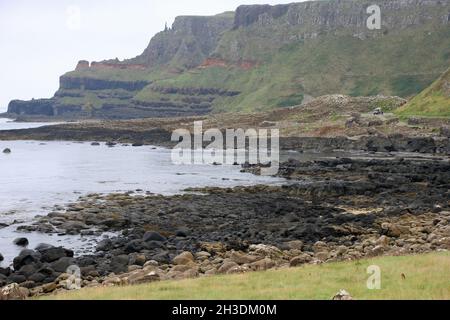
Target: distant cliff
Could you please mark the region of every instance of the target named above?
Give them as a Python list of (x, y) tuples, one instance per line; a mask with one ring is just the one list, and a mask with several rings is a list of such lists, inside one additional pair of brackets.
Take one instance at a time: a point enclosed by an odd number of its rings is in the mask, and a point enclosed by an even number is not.
[[(301, 104), (305, 96), (315, 96), (338, 93), (356, 96), (381, 94), (407, 97), (415, 95), (431, 84), (450, 64), (450, 0), (323, 0), (272, 6), (268, 5), (239, 6), (235, 11), (208, 17), (196, 16), (177, 16), (173, 25), (153, 37), (144, 52), (135, 58), (122, 61), (116, 59), (97, 62), (80, 61), (75, 70), (62, 76), (60, 80), (60, 88), (52, 99), (10, 102), (8, 113), (81, 118), (128, 118), (200, 115), (212, 112), (262, 110)], [(381, 30), (367, 29), (367, 8), (375, 3), (381, 8)]]

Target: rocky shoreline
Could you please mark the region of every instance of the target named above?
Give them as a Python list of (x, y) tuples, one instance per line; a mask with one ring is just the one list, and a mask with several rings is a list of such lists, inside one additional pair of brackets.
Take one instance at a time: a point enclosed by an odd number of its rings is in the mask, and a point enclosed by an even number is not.
[[(259, 186), (228, 189), (212, 188), (189, 190), (186, 194), (171, 196), (123, 194), (88, 195), (63, 210), (52, 212), (20, 230), (62, 234), (94, 234), (101, 231), (117, 232), (117, 237), (105, 238), (98, 242), (96, 252), (76, 258), (70, 250), (42, 245), (34, 250), (25, 249), (14, 261), (14, 268), (0, 268), (0, 286), (16, 283), (16, 291), (30, 297), (68, 289), (74, 278), (66, 270), (74, 265), (80, 268), (82, 287), (134, 284), (147, 282), (299, 266), (303, 264), (360, 259), (381, 255), (405, 255), (450, 249), (450, 164), (448, 159), (407, 159), (395, 157), (390, 159), (353, 159), (341, 158), (309, 162), (289, 161), (282, 164), (279, 175), (291, 181), (283, 186)], [(245, 166), (243, 170), (258, 174), (260, 167)]]

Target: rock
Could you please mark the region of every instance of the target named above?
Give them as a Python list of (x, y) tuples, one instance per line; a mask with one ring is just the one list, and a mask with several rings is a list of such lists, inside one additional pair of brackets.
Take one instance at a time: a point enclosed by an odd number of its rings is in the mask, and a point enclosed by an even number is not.
[(235, 268), (240, 266), (236, 263), (230, 260), (226, 260), (220, 267), (218, 270), (219, 273), (223, 274), (227, 273), (230, 269)]
[(109, 239), (103, 239), (105, 240), (101, 240), (97, 245), (96, 250), (99, 251), (108, 251), (112, 249), (113, 248), (113, 244), (111, 240)]
[(3, 151), (4, 154), (10, 154), (11, 152), (12, 151), (8, 148), (5, 148)]
[(64, 230), (68, 233), (77, 233), (85, 229), (89, 229), (89, 227), (85, 224), (83, 222), (77, 221), (69, 221), (64, 223), (59, 227)]
[(329, 259), (330, 253), (327, 251), (323, 251), (315, 253), (315, 257), (319, 260), (324, 262)]
[(4, 261), (4, 258), (2, 254), (0, 252), (0, 262)]
[(26, 277), (24, 275), (16, 274), (11, 274), (8, 278), (8, 282), (11, 283), (22, 283), (26, 281)]
[(185, 265), (195, 262), (194, 257), (191, 252), (186, 252), (188, 251), (184, 252), (175, 257), (172, 262), (176, 265)]
[(23, 237), (21, 238), (16, 238), (13, 242), (15, 245), (24, 247), (28, 245), (29, 243), (28, 239)]
[(67, 271), (68, 267), (73, 265), (75, 264), (75, 260), (73, 258), (69, 257), (61, 257), (61, 258), (51, 264), (52, 269), (56, 271), (56, 272), (60, 272), (62, 273)]
[(345, 290), (340, 290), (333, 298), (332, 300), (353, 300), (353, 299), (349, 293)]
[(165, 237), (156, 232), (150, 231), (149, 231), (144, 234), (143, 239), (146, 242), (150, 241), (154, 241), (163, 242), (167, 240)]
[(91, 146), (100, 146), (100, 143), (98, 142), (93, 142), (92, 141)]
[(262, 257), (254, 256), (246, 254), (245, 254), (241, 252), (232, 251), (229, 255), (229, 259), (236, 263), (240, 265), (245, 264), (253, 263), (254, 262), (262, 259)]
[(129, 257), (126, 255), (121, 255), (117, 256), (114, 256), (111, 261), (110, 266), (111, 271), (115, 273), (116, 274), (118, 274), (126, 272), (128, 269)]
[(408, 234), (409, 232), (409, 228), (404, 226), (398, 225), (391, 223), (383, 223), (381, 227), (382, 229), (386, 234), (387, 235), (391, 237), (399, 237), (404, 234)]
[(390, 242), (390, 239), (386, 236), (385, 235), (381, 236), (378, 240), (377, 238), (376, 244), (383, 247), (384, 248), (388, 247)]
[(5, 268), (0, 267), (0, 275), (9, 276), (11, 273), (11, 269), (9, 267)]
[(302, 254), (302, 255), (295, 257), (290, 260), (290, 266), (292, 267), (296, 267), (301, 265), (306, 264), (312, 261), (312, 257), (307, 254)]
[(0, 289), (0, 300), (25, 300), (28, 296), (29, 291), (27, 290), (22, 289), (17, 283), (13, 283), (9, 285)]
[(276, 266), (276, 263), (272, 260), (269, 258), (264, 258), (264, 259), (254, 262), (249, 265), (251, 270), (258, 271), (264, 271), (272, 268)]
[(281, 250), (276, 247), (268, 245), (260, 244), (256, 245), (251, 245), (249, 248), (250, 252), (254, 255), (260, 255), (258, 256), (268, 257), (272, 258), (272, 259), (281, 257), (283, 254)]
[(132, 145), (132, 147), (142, 147), (143, 146), (143, 142), (134, 142)]
[(15, 270), (19, 270), (25, 265), (26, 265), (39, 262), (41, 258), (41, 254), (38, 252), (32, 250), (26, 249), (25, 249), (20, 252), (19, 256), (15, 257), (13, 261), (13, 266)]
[(290, 241), (286, 243), (287, 248), (297, 250), (302, 250), (303, 246), (304, 245), (302, 241), (298, 240), (293, 240), (295, 241)]
[(47, 249), (53, 248), (54, 246), (49, 244), (41, 243), (39, 244), (35, 247), (35, 250), (40, 252), (41, 251)]
[(39, 250), (42, 256), (41, 260), (49, 263), (53, 262), (61, 258), (66, 257), (73, 257), (74, 255), (73, 251), (59, 247), (55, 247), (51, 248)]
[(128, 278), (128, 283), (133, 285), (138, 284), (153, 282), (161, 280), (160, 279), (160, 275), (155, 271), (147, 272), (141, 271), (130, 275)]

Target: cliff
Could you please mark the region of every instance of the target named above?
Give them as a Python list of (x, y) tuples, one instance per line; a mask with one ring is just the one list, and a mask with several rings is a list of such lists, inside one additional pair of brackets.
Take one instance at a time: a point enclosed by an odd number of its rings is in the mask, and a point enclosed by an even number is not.
[(273, 6), (267, 5), (240, 6), (235, 11), (208, 17), (196, 16), (178, 16), (172, 26), (154, 36), (142, 54), (134, 58), (122, 61), (116, 59), (97, 62), (80, 61), (75, 70), (62, 76), (60, 80), (60, 88), (53, 99), (24, 102), (12, 101), (9, 109), (10, 113), (47, 115), (68, 113), (74, 116), (110, 118), (122, 118), (200, 115), (211, 112), (264, 110), (301, 104), (305, 96), (316, 96), (339, 93), (355, 96), (384, 94), (406, 97), (414, 96), (430, 85), (450, 65), (450, 0), (375, 0), (381, 9), (381, 30), (368, 30), (366, 23), (369, 16), (367, 9), (374, 1), (358, 0), (324, 0)]

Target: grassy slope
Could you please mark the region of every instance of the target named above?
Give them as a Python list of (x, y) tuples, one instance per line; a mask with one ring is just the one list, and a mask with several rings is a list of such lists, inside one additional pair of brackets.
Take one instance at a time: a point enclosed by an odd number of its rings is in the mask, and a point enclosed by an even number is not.
[[(46, 299), (192, 299), (200, 300), (209, 299), (329, 299), (341, 289), (346, 289), (356, 299), (450, 299), (450, 253), (435, 253), (426, 255), (398, 257), (381, 257), (368, 260), (327, 264), (314, 266), (310, 265), (299, 268), (226, 276), (219, 276), (188, 280), (155, 283), (137, 286), (108, 288), (92, 288), (70, 293), (47, 297)], [(366, 283), (369, 276), (366, 272), (368, 265), (377, 265), (381, 268), (382, 276), (382, 290), (367, 290)], [(403, 273), (407, 278), (402, 278)]]
[(398, 110), (398, 114), (405, 116), (410, 116), (414, 115), (421, 116), (427, 116), (450, 117), (450, 68), (444, 74), (429, 87), (423, 91), (404, 106)]

